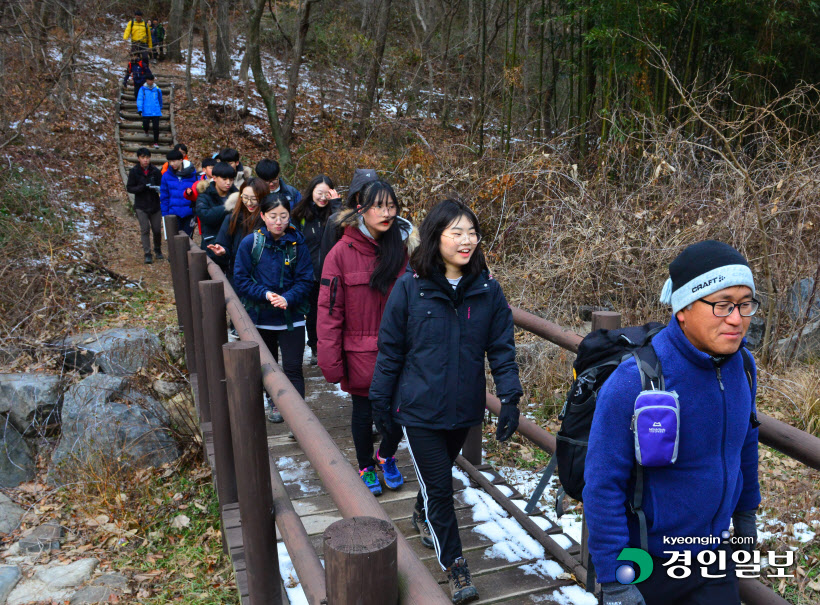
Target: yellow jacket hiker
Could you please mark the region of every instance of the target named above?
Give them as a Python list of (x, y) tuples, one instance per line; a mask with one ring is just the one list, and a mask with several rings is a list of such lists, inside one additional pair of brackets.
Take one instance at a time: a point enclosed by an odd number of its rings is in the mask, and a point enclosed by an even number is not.
[(149, 26), (145, 20), (138, 21), (131, 19), (126, 27), (123, 38), (127, 41), (130, 37), (132, 42), (146, 44), (148, 48), (152, 48), (152, 40)]

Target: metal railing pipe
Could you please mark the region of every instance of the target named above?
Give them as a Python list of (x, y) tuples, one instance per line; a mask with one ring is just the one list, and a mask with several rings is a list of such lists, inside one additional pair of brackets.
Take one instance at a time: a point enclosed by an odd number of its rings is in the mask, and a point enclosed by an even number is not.
[[(227, 308), (237, 333), (242, 340), (255, 342), (260, 345), (263, 380), (264, 385), (326, 489), (343, 517), (368, 516), (392, 522), (388, 515), (365, 485), (313, 412), (307, 405), (284, 374), (265, 345), (238, 297), (218, 266), (209, 259), (208, 270), (212, 278), (222, 280), (225, 287)], [(448, 605), (450, 601), (432, 575), (416, 556), (405, 538), (398, 532), (398, 548), (399, 587), (402, 603), (417, 605)]]

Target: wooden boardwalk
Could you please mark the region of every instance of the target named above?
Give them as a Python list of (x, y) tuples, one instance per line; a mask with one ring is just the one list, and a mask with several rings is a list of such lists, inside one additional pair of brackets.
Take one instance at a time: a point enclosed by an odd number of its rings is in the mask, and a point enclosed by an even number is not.
[[(497, 603), (520, 604), (574, 602), (561, 592), (561, 587), (576, 587), (569, 590), (582, 590), (534, 541), (515, 539), (525, 531), (498, 506), (494, 507), (490, 497), (470, 482), (466, 475), (456, 468), (453, 479), (456, 509), (464, 553), (481, 597), (479, 603)], [(287, 423), (268, 424), (268, 443), (288, 493), (318, 554), (322, 556), (322, 533), (329, 525), (342, 517), (296, 441), (291, 436)], [(406, 483), (397, 491), (386, 490), (378, 499), (397, 527), (408, 540), (414, 551), (442, 586), (443, 591), (448, 592), (446, 576), (440, 569), (433, 550), (423, 547), (411, 523), (411, 515), (418, 488), (418, 484), (406, 445), (403, 441), (396, 455)], [(350, 398), (335, 386), (326, 383), (318, 368), (305, 365), (306, 400), (352, 465), (356, 464), (350, 428)], [(244, 597), (243, 585), (244, 555), (241, 548), (241, 530), (236, 505), (228, 505), (225, 517), (231, 551), (234, 555), (238, 586)], [(524, 498), (488, 465), (477, 467), (523, 508)], [(488, 537), (487, 524), (500, 519), (509, 541), (500, 548)], [(554, 538), (562, 530), (543, 516), (535, 516), (536, 521)], [(571, 554), (578, 556), (581, 547), (568, 536), (559, 538)], [(289, 578), (283, 578), (285, 584), (292, 583)]]

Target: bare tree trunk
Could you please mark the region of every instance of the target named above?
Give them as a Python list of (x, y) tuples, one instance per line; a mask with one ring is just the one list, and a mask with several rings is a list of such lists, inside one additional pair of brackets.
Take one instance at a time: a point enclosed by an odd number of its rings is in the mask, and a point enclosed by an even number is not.
[(289, 71), (287, 96), (283, 128), (284, 137), (286, 144), (290, 144), (295, 117), (296, 107), (296, 98), (298, 87), (299, 72), (302, 63), (305, 43), (310, 25), (310, 16), (312, 5), (321, 0), (301, 0), (298, 12), (298, 27), (293, 48), (293, 55)]
[(186, 60), (186, 104), (190, 106), (194, 102), (191, 85), (191, 75), (192, 57), (194, 34), (194, 27), (196, 20), (196, 5), (194, 4), (191, 9), (190, 21), (188, 31), (188, 44)]
[(181, 51), (182, 28), (184, 8), (184, 0), (171, 0), (171, 6), (169, 15), (166, 39), (168, 40), (167, 51), (168, 61), (178, 63), (182, 60)]
[(354, 132), (354, 138), (363, 139), (371, 115), (383, 57), (388, 29), (390, 12), (392, 0), (382, 0), (379, 8), (376, 38), (376, 45), (372, 55), (366, 81), (366, 87), (359, 117), (359, 122)]
[(266, 0), (254, 0), (255, 4), (251, 17), (248, 30), (248, 49), (249, 61), (254, 78), (256, 88), (265, 103), (270, 127), (273, 134), (279, 156), (279, 161), (285, 172), (289, 171), (292, 165), (291, 156), (278, 118), (276, 98), (274, 91), (270, 86), (264, 74), (261, 61), (259, 44), (262, 14), (266, 4)]
[(214, 70), (214, 79), (230, 79), (231, 60), (230, 51), (230, 5), (228, 0), (217, 0), (217, 8), (216, 27), (217, 31), (216, 44), (216, 60)]
[(210, 46), (209, 25), (210, 20), (208, 16), (207, 7), (205, 0), (201, 0), (202, 24), (203, 55), (204, 54), (206, 69), (206, 81), (211, 82), (215, 81), (213, 59)]

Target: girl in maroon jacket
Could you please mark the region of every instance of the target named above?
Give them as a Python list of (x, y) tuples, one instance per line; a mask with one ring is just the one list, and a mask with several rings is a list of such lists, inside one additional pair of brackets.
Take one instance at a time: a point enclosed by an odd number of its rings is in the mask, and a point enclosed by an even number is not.
[(378, 352), (377, 341), (382, 314), (395, 281), (405, 273), (409, 254), (418, 242), (417, 233), (410, 222), (398, 216), (400, 206), (392, 187), (384, 181), (374, 181), (364, 190), (357, 208), (343, 211), (339, 216), (339, 224), (346, 226), (341, 240), (330, 250), (324, 262), (320, 284), (317, 327), (318, 339), (318, 364), (329, 383), (341, 383), (341, 389), (351, 394), (352, 404), (351, 427), (361, 478), (375, 496), (382, 492), (376, 470), (383, 471), (385, 486), (397, 490), (403, 483), (403, 478), (396, 465), (395, 455), (402, 433), (399, 425), (386, 432), (381, 426), (382, 440), (374, 460), (371, 427), (373, 420), (371, 405), (368, 395)]

